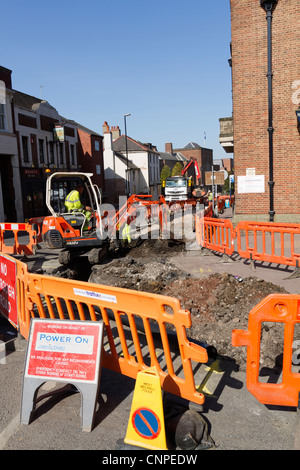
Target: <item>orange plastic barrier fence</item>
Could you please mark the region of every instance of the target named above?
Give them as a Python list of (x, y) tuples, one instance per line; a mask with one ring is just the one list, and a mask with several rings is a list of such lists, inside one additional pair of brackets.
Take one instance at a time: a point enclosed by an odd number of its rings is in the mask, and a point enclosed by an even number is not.
[[(158, 370), (163, 390), (200, 404), (204, 403), (204, 395), (196, 391), (191, 360), (200, 363), (206, 363), (208, 359), (207, 350), (201, 346), (188, 341), (186, 335), (186, 328), (191, 328), (191, 316), (189, 311), (181, 309), (179, 301), (175, 298), (111, 287), (29, 273), (26, 264), (17, 261), (18, 314), (19, 330), (24, 337), (28, 338), (31, 317), (97, 321), (103, 320), (105, 326), (106, 336), (104, 341), (103, 366), (133, 378), (136, 378), (138, 372), (149, 367), (156, 366)], [(166, 324), (172, 325), (176, 330), (181, 362), (180, 368), (183, 372), (184, 379), (174, 369), (173, 360), (166, 328)], [(160, 350), (158, 358), (152, 325), (156, 325), (163, 352)], [(138, 332), (137, 323), (142, 323), (144, 335)], [(124, 327), (127, 321), (129, 328)]]
[(218, 195), (217, 200), (218, 212), (221, 213), (225, 212), (224, 211), (225, 205), (225, 199), (221, 198)]
[[(237, 239), (237, 250), (241, 257), (249, 259), (258, 260), (280, 264), (296, 266), (300, 259), (300, 224), (252, 222), (239, 222), (235, 230)], [(298, 252), (295, 251), (298, 240)], [(297, 241), (295, 239), (296, 235), (299, 237)], [(266, 243), (269, 236), (270, 242)], [(244, 242), (245, 247), (241, 246)], [(270, 250), (268, 253), (268, 246)]]
[(211, 207), (209, 205), (204, 214), (204, 218), (196, 216), (196, 240), (200, 246), (222, 253), (226, 254), (230, 256), (235, 250), (234, 243), (236, 238), (236, 252), (243, 258), (260, 261), (299, 267), (300, 257), (300, 224), (282, 223), (254, 222), (243, 221), (238, 223), (235, 230), (230, 220), (218, 218), (212, 218)]
[[(233, 330), (232, 335), (232, 346), (247, 346), (247, 388), (261, 403), (271, 405), (288, 406), (297, 407), (300, 388), (300, 373), (293, 371), (292, 363), (294, 335), (296, 325), (300, 323), (300, 296), (296, 295), (290, 295), (272, 294), (267, 297), (256, 306), (249, 314), (248, 327), (248, 331), (240, 330)], [(262, 322), (280, 322), (284, 327), (283, 361), (282, 372), (282, 378), (280, 383), (265, 383), (259, 381), (260, 353), (261, 332)]]
[(41, 216), (43, 217), (37, 217), (29, 219), (29, 224), (33, 227), (31, 228), (37, 232), (37, 242), (42, 242), (42, 227), (45, 217)]
[(224, 200), (224, 204), (227, 199), (229, 201), (229, 205), (232, 206), (234, 203), (234, 195), (220, 195), (219, 197), (218, 195), (218, 200)]
[[(199, 217), (197, 226), (198, 236), (198, 243), (204, 247), (212, 250), (226, 254), (230, 256), (234, 250), (234, 232), (232, 224), (230, 220), (213, 218), (207, 217)], [(201, 238), (203, 238), (202, 244), (201, 242)]]
[(37, 242), (37, 234), (30, 224), (24, 223), (0, 223), (0, 250), (2, 253), (11, 254), (30, 255), (35, 253)]

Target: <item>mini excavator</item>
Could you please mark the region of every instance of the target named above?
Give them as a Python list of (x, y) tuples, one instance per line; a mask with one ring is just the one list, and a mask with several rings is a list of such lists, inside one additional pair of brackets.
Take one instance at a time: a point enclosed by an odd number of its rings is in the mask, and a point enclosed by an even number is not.
[[(100, 208), (101, 202), (101, 193), (99, 187), (93, 184), (91, 179), (92, 174), (88, 173), (70, 172), (55, 172), (47, 179), (46, 186), (46, 204), (50, 215), (43, 218), (42, 233), (42, 239), (47, 247), (53, 249), (61, 249), (59, 256), (59, 260), (60, 264), (68, 264), (73, 258), (84, 254), (88, 255), (89, 264), (98, 264), (107, 254), (109, 247), (109, 240), (102, 237), (102, 229)], [(87, 226), (87, 219), (85, 213), (81, 211), (76, 211), (68, 212), (65, 206), (65, 199), (68, 193), (74, 189), (79, 184), (84, 186), (83, 200), (92, 210), (92, 214)]]

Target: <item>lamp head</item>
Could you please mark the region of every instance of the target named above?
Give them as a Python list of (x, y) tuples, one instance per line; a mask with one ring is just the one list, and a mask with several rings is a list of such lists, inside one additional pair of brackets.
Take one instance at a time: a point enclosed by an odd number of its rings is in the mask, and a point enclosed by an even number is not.
[(276, 7), (278, 0), (260, 0), (260, 5), (266, 12), (269, 11), (274, 11)]

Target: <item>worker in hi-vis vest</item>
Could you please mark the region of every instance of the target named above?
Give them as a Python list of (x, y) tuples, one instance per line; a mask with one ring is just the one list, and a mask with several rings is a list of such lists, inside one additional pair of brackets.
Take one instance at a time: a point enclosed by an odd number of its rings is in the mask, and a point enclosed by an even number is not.
[(122, 237), (123, 245), (126, 245), (131, 243), (130, 225), (127, 223), (126, 222), (122, 231)]
[(90, 219), (92, 214), (92, 210), (91, 207), (87, 206), (83, 206), (81, 202), (80, 197), (82, 194), (84, 189), (83, 185), (78, 185), (77, 187), (68, 194), (65, 200), (65, 205), (69, 213), (70, 212), (81, 212), (85, 215), (86, 219), (86, 222), (84, 228), (86, 228)]

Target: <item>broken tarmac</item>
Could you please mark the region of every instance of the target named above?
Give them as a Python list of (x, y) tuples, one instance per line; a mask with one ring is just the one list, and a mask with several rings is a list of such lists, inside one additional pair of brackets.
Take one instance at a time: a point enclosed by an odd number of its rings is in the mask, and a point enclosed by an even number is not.
[[(98, 404), (95, 415), (95, 424), (91, 433), (82, 432), (80, 415), (81, 397), (79, 393), (50, 394), (58, 384), (47, 382), (42, 386), (41, 393), (50, 395), (38, 404), (29, 425), (20, 424), (20, 409), (23, 373), (27, 342), (19, 336), (7, 347), (6, 358), (0, 362), (1, 385), (0, 390), (1, 407), (0, 412), (0, 450), (98, 450), (107, 451), (122, 450), (130, 412), (135, 382), (134, 380), (106, 369), (102, 369)], [(259, 403), (248, 391), (246, 385), (246, 374), (238, 370), (230, 363), (217, 360), (207, 364), (205, 377), (199, 384), (206, 398), (201, 414), (208, 423), (210, 434), (218, 450), (294, 450), (299, 420), (296, 408), (268, 407)], [(257, 262), (255, 272), (249, 262), (237, 257), (231, 262), (222, 262), (221, 256), (213, 254), (205, 256), (201, 251), (191, 251), (173, 256), (171, 261), (181, 269), (197, 278), (208, 276), (213, 273), (229, 273), (243, 278), (251, 276), (255, 276), (283, 287), (290, 293), (298, 294), (300, 279), (287, 278), (293, 273), (293, 267), (279, 267)], [(40, 269), (49, 273), (58, 266), (51, 250), (41, 250), (34, 260), (28, 259), (29, 268), (35, 271)], [(0, 326), (0, 332), (9, 329), (6, 322), (2, 320)]]

